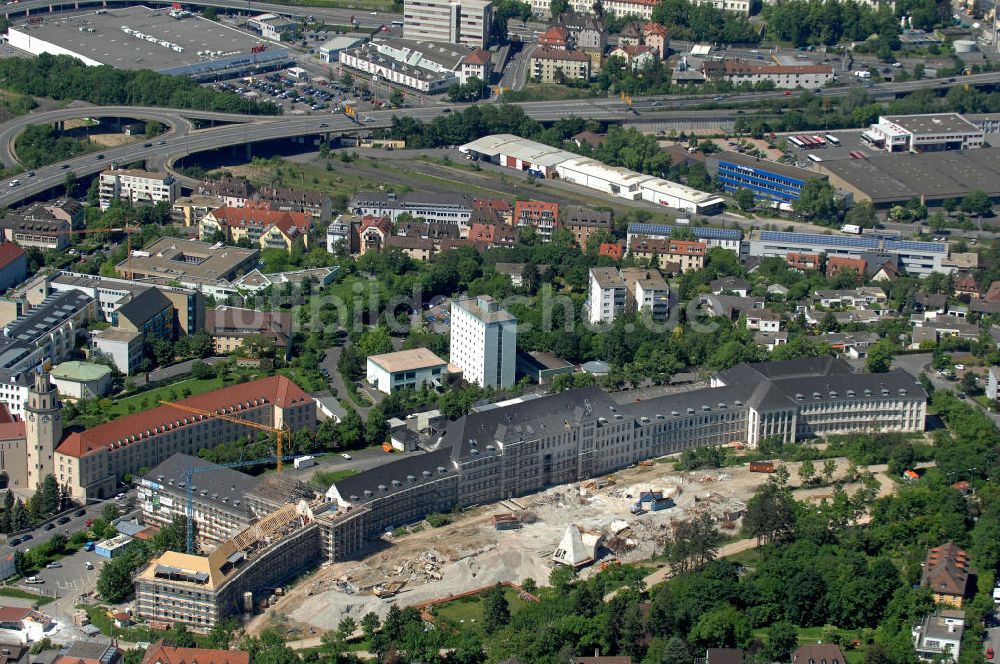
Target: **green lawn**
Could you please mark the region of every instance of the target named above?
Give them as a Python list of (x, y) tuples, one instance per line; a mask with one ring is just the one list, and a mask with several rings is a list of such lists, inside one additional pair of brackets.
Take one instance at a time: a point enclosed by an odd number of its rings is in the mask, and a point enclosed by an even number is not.
[(359, 473), (357, 469), (346, 469), (337, 471), (318, 471), (313, 477), (310, 482), (315, 487), (320, 488), (324, 491), (330, 487), (334, 483), (342, 480)]
[[(798, 629), (798, 641), (800, 645), (806, 645), (819, 643), (823, 641), (823, 634), (826, 629), (825, 627), (807, 627)], [(844, 654), (847, 664), (860, 664), (864, 658), (863, 650), (850, 648), (843, 644), (841, 648)], [(858, 631), (836, 628), (836, 632), (845, 644), (860, 636)], [(767, 629), (758, 629), (753, 632), (753, 637), (766, 641), (767, 635)]]
[(56, 598), (36, 594), (16, 588), (6, 587), (0, 587), (0, 596), (12, 597), (17, 598), (33, 600), (40, 606), (53, 602)]
[[(159, 406), (159, 400), (176, 401), (183, 398), (204, 393), (221, 388), (224, 384), (221, 377), (207, 379), (189, 379), (114, 401), (106, 413), (110, 419), (149, 409)], [(190, 391), (189, 395), (186, 390)]]
[[(457, 599), (451, 602), (438, 605), (432, 608), (433, 615), (443, 624), (449, 624), (458, 629), (479, 629), (483, 618), (483, 606), (481, 594)], [(512, 616), (521, 610), (526, 604), (512, 588), (505, 586), (504, 591)]]
[[(141, 641), (154, 642), (170, 634), (169, 632), (153, 630), (143, 625), (139, 625), (122, 629), (115, 628), (112, 619), (107, 615), (108, 608), (100, 605), (80, 605), (76, 608), (82, 608), (87, 614), (92, 625), (100, 629), (103, 634), (134, 643)], [(206, 648), (211, 646), (208, 635), (199, 634), (191, 632), (198, 647)]]

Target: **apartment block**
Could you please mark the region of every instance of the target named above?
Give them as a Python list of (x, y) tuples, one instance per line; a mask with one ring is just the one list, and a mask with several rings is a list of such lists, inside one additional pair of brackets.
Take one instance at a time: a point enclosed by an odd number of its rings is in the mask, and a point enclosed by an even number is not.
[(559, 225), (559, 207), (557, 203), (530, 200), (532, 201), (516, 201), (513, 220), (515, 225), (520, 228), (527, 227), (534, 228), (543, 242), (550, 242), (553, 232)]
[(601, 324), (610, 324), (624, 311), (626, 303), (626, 283), (617, 269), (612, 267), (592, 267), (589, 273), (588, 319), (592, 325)]
[(549, 47), (538, 47), (532, 52), (529, 62), (529, 76), (542, 82), (551, 83), (557, 83), (564, 78), (569, 79), (589, 80), (591, 72), (592, 59), (586, 53)]
[(153, 204), (161, 202), (172, 204), (180, 196), (180, 185), (172, 175), (165, 173), (156, 173), (135, 169), (111, 169), (101, 173), (99, 179), (99, 188), (100, 206), (102, 210), (107, 209), (113, 200), (124, 200), (136, 204)]
[(511, 387), (515, 381), (517, 319), (489, 296), (482, 295), (475, 298), (467, 297), (453, 300), (451, 306), (450, 345), (450, 362), (460, 368), (466, 381), (485, 387)]
[(447, 363), (426, 348), (418, 348), (371, 356), (367, 357), (367, 381), (377, 389), (388, 394), (401, 389), (420, 390), (424, 385), (440, 383), (447, 371)]
[(621, 271), (621, 275), (625, 283), (628, 296), (628, 305), (633, 311), (647, 312), (654, 321), (661, 322), (667, 319), (669, 315), (669, 286), (658, 271), (646, 268), (626, 268)]

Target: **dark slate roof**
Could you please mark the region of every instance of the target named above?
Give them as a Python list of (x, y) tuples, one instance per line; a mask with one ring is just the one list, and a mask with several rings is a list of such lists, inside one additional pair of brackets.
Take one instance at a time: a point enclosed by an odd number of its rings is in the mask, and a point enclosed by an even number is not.
[[(428, 479), (457, 474), (451, 459), (451, 450), (446, 447), (431, 452), (416, 454), (408, 454), (398, 460), (357, 474), (338, 481), (334, 485), (342, 499), (362, 504), (377, 497), (382, 497), (405, 488), (413, 482), (419, 482)], [(365, 489), (371, 491), (373, 495), (369, 497), (364, 496)], [(423, 477), (424, 471), (430, 472), (430, 477)], [(394, 485), (394, 480), (400, 484)]]
[(187, 481), (185, 474), (189, 469), (204, 468), (216, 468), (192, 474), (191, 479), (196, 500), (209, 502), (235, 513), (247, 513), (245, 502), (245, 495), (258, 484), (258, 479), (235, 470), (217, 466), (200, 458), (180, 453), (175, 453), (144, 476), (142, 480), (156, 484), (173, 493), (182, 494), (186, 493), (186, 488), (179, 485)]
[(563, 428), (566, 422), (575, 423), (600, 417), (613, 418), (616, 404), (605, 392), (595, 386), (562, 392), (502, 407), (471, 413), (448, 425), (442, 436), (442, 447), (447, 446), (453, 450), (453, 459), (457, 462), (470, 458), (475, 448), (478, 454), (489, 454), (487, 447), (498, 441), (511, 442), (538, 435), (543, 431)]
[(135, 295), (127, 302), (118, 308), (117, 314), (124, 317), (139, 327), (168, 307), (172, 306), (171, 302), (162, 292), (154, 288), (149, 288)]

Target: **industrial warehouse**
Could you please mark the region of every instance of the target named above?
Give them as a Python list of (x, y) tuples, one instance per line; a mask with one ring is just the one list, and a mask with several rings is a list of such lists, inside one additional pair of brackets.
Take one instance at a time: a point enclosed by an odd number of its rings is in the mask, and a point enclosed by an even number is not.
[(598, 161), (527, 139), (508, 134), (484, 136), (460, 147), (460, 151), (471, 159), (481, 160), (522, 171), (539, 178), (559, 178), (584, 187), (629, 200), (643, 200), (695, 214), (712, 214), (721, 209), (724, 200), (718, 196), (657, 177), (646, 175), (624, 168), (610, 166)]
[[(288, 495), (285, 504), (236, 533), (206, 556), (169, 551), (151, 562), (136, 578), (139, 614), (148, 619), (185, 622), (198, 629), (208, 629), (228, 615), (253, 609), (267, 590), (313, 565), (358, 557), (382, 533), (435, 512), (490, 503), (542, 491), (546, 488), (610, 473), (644, 460), (691, 449), (741, 442), (755, 448), (764, 438), (779, 437), (786, 443), (817, 436), (872, 430), (919, 433), (924, 428), (927, 394), (915, 378), (901, 369), (881, 374), (855, 373), (846, 362), (828, 356), (789, 361), (739, 365), (712, 378), (711, 387), (620, 405), (599, 388), (590, 387), (529, 399), (517, 399), (469, 414), (439, 430), (419, 435), (420, 452), (334, 482), (323, 498)], [(217, 494), (229, 498), (225, 486), (198, 490)], [(193, 508), (198, 529), (208, 517)]]
[(102, 9), (92, 13), (60, 17), (31, 17), (8, 28), (7, 37), (11, 46), (33, 54), (70, 55), (91, 66), (108, 65), (127, 70), (150, 69), (159, 73), (186, 76), (199, 80), (218, 80), (282, 68), (293, 61), (287, 49), (274, 44), (262, 44), (260, 38), (184, 11), (138, 7)]

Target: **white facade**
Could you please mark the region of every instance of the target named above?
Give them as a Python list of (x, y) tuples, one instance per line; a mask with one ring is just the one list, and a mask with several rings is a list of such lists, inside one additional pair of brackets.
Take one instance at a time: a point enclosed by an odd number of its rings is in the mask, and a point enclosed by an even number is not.
[(161, 174), (135, 170), (116, 169), (100, 173), (99, 183), (100, 207), (104, 210), (110, 206), (112, 200), (118, 199), (127, 200), (133, 203), (155, 203), (163, 201), (173, 203), (180, 194), (180, 185), (173, 176), (168, 174)]
[(379, 77), (384, 80), (428, 94), (444, 93), (449, 87), (460, 82), (459, 75), (442, 67), (430, 70), (428, 61), (420, 60), (417, 65), (400, 66), (401, 64), (387, 48), (372, 44), (361, 48), (341, 51), (338, 58), (341, 64), (356, 70)]
[(389, 394), (400, 389), (409, 389), (418, 390), (424, 386), (441, 380), (447, 370), (447, 363), (425, 348), (421, 348), (367, 357), (366, 380), (381, 392)]
[(943, 113), (902, 116), (880, 116), (878, 122), (870, 126), (865, 135), (872, 139), (888, 152), (900, 152), (907, 151), (915, 153), (950, 150), (982, 148), (985, 144), (984, 133), (982, 129), (956, 113)]
[(485, 387), (511, 387), (515, 381), (517, 319), (488, 296), (454, 300), (451, 305), (450, 346), (450, 361), (462, 369), (465, 381)]
[(590, 269), (589, 280), (589, 307), (588, 316), (589, 322), (593, 325), (602, 323), (611, 324), (624, 310), (626, 302), (626, 284), (616, 268), (604, 268), (596, 267)]
[(413, 40), (458, 43), (485, 49), (489, 44), (493, 14), (491, 1), (487, 0), (407, 0), (404, 4), (404, 38)]
[(1000, 388), (1000, 367), (991, 367), (987, 374), (986, 396), (989, 400), (996, 400), (998, 397), (998, 388)]

